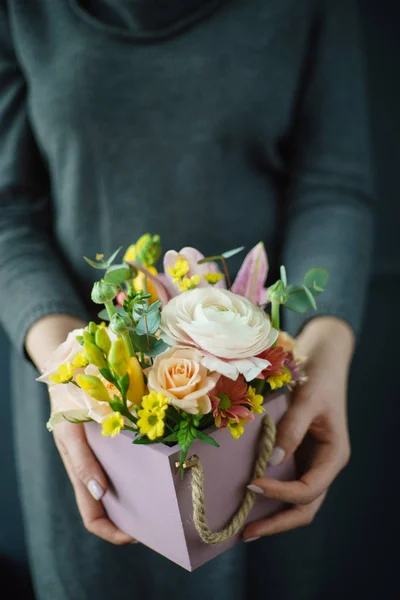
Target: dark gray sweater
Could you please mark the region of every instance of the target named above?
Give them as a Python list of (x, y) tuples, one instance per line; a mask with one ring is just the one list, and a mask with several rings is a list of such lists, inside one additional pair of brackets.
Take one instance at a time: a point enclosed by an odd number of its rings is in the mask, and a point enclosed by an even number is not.
[[(194, 245), (207, 253), (264, 240), (273, 262), (285, 261), (291, 281), (297, 282), (311, 265), (326, 266), (332, 274), (329, 289), (321, 303), (321, 312), (339, 315), (359, 329), (371, 248), (371, 221), (368, 205), (371, 189), (362, 65), (352, 2), (345, 0), (331, 2), (254, 0), (153, 2), (154, 11), (145, 11), (148, 2), (100, 2), (99, 16), (93, 11), (96, 3), (83, 0), (18, 0), (2, 3), (0, 18), (0, 302), (2, 323), (17, 347), (21, 348), (27, 328), (38, 318), (53, 311), (86, 315), (85, 301), (93, 274), (81, 258), (131, 243), (144, 231), (160, 232), (166, 249)], [(107, 5), (133, 5), (125, 25), (118, 11), (107, 20)], [(165, 6), (175, 6), (174, 20), (165, 18)]]
[[(65, 312), (85, 317), (94, 309), (86, 303), (95, 274), (81, 258), (129, 244), (146, 231), (161, 233), (166, 250), (192, 244), (207, 254), (264, 240), (273, 265), (285, 261), (291, 282), (300, 281), (307, 267), (322, 265), (331, 271), (331, 280), (319, 311), (340, 316), (359, 330), (371, 255), (371, 189), (363, 71), (353, 0), (0, 0), (0, 320), (20, 353), (28, 327), (46, 313)], [(26, 529), (37, 597), (41, 600), (104, 600), (118, 595), (119, 600), (138, 598), (174, 600), (238, 600), (267, 597), (283, 600), (315, 598), (320, 547), (308, 529), (306, 543), (298, 532), (238, 546), (193, 574), (187, 573), (139, 545), (116, 549), (84, 531), (70, 483), (45, 424), (49, 412), (47, 390), (34, 381), (35, 369), (14, 355), (16, 448)], [(293, 332), (305, 321), (303, 317), (286, 321)]]

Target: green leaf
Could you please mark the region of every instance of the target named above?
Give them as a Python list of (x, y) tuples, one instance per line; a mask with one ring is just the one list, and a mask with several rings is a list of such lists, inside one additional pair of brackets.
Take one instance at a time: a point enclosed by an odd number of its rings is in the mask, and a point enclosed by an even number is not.
[(177, 433), (178, 438), (178, 442), (183, 452), (188, 451), (193, 442), (195, 438), (191, 429), (191, 420), (189, 419), (181, 422), (179, 431)]
[(146, 311), (148, 315), (153, 312), (162, 308), (162, 302), (159, 300), (157, 300), (147, 308), (147, 311)]
[(136, 331), (130, 328), (129, 333), (130, 337), (135, 350), (139, 352), (146, 352), (147, 354), (148, 349), (148, 345), (147, 336), (145, 335), (138, 335)]
[(102, 270), (107, 269), (108, 266), (106, 262), (104, 261), (94, 261), (85, 256), (84, 255), (84, 260), (92, 267), (95, 269)]
[(102, 368), (104, 369), (99, 369), (100, 374), (108, 381), (113, 384), (115, 384), (115, 380), (111, 372), (108, 368)]
[(280, 279), (281, 279), (284, 286), (285, 287), (287, 287), (287, 276), (286, 269), (284, 265), (281, 265), (280, 270)]
[[(98, 313), (98, 317), (103, 321), (108, 321), (110, 320), (106, 309), (104, 309)], [(123, 316), (126, 315), (126, 314), (123, 308), (118, 306), (115, 306), (115, 311), (119, 314)]]
[(221, 256), (226, 259), (230, 258), (239, 253), (243, 251), (245, 247), (243, 246), (227, 251), (223, 252)]
[(161, 440), (164, 443), (176, 442), (178, 441), (178, 437), (176, 432), (175, 432), (165, 437)]
[(201, 441), (205, 443), (213, 446), (219, 448), (219, 445), (217, 441), (213, 438), (202, 431), (197, 430), (196, 435), (197, 438)]
[(62, 414), (63, 418), (70, 423), (75, 424), (80, 424), (90, 422), (93, 420), (89, 418), (87, 419), (79, 419), (71, 417), (67, 417), (64, 413), (63, 416)]
[(303, 285), (310, 289), (311, 293), (314, 295), (318, 295), (322, 293), (325, 289), (327, 285), (329, 278), (329, 274), (327, 270), (322, 268), (314, 268), (307, 271), (307, 272), (303, 280)]
[(130, 380), (129, 374), (127, 373), (126, 373), (123, 378), (122, 377), (119, 381), (121, 389), (122, 395), (125, 396), (129, 388)]
[(313, 295), (312, 294), (308, 287), (303, 284), (303, 286), (302, 286), (308, 298), (310, 304), (314, 310), (317, 310), (317, 305)]
[(112, 264), (114, 260), (119, 253), (122, 249), (122, 247), (119, 247), (110, 257), (106, 262), (107, 268), (109, 268)]
[(146, 349), (145, 351), (148, 356), (153, 358), (162, 353), (169, 348), (168, 344), (166, 344), (163, 340), (159, 340), (155, 337), (151, 337), (150, 339), (151, 341), (151, 345), (150, 349)]
[(121, 412), (122, 409), (123, 411), (123, 405), (120, 400), (117, 396), (114, 396), (114, 399), (109, 403), (113, 411), (117, 412)]
[(130, 268), (126, 265), (122, 264), (120, 265), (115, 265), (110, 267), (105, 274), (104, 279), (108, 282), (117, 285), (121, 284), (130, 278)]
[(153, 334), (158, 330), (161, 318), (161, 314), (158, 310), (149, 315), (145, 317), (145, 316), (141, 317), (135, 328), (137, 334), (142, 335), (146, 335), (146, 333)]
[(158, 442), (160, 440), (151, 440), (146, 436), (142, 436), (140, 437), (136, 437), (132, 442), (133, 444), (140, 445), (146, 445)]
[(288, 286), (287, 291), (288, 289), (289, 294), (284, 304), (285, 307), (295, 312), (302, 314), (306, 313), (310, 306), (310, 302), (308, 296), (302, 288), (298, 288), (295, 286)]

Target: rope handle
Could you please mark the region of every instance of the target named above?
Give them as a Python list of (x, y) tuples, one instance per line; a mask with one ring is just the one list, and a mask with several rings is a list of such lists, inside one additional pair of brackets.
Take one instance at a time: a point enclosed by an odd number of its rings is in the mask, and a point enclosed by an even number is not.
[[(241, 529), (245, 523), (249, 514), (255, 503), (256, 494), (246, 488), (242, 504), (232, 518), (227, 527), (220, 531), (215, 532), (211, 531), (207, 524), (204, 490), (204, 473), (202, 465), (198, 456), (194, 455), (183, 464), (183, 468), (191, 469), (192, 475), (192, 488), (193, 518), (196, 529), (203, 541), (209, 545), (217, 545), (227, 541), (237, 534)], [(263, 418), (263, 423), (261, 438), (261, 451), (255, 463), (253, 474), (253, 480), (263, 476), (274, 446), (276, 433), (275, 423), (267, 413)]]

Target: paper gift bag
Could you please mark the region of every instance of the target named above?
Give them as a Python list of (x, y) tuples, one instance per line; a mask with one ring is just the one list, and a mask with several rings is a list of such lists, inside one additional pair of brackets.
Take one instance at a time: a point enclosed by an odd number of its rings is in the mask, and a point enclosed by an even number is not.
[[(163, 444), (143, 445), (132, 445), (133, 433), (126, 430), (113, 439), (102, 437), (100, 425), (93, 423), (85, 424), (88, 441), (109, 479), (110, 485), (102, 501), (110, 519), (121, 529), (145, 545), (186, 569), (192, 571), (241, 541), (241, 530), (222, 543), (211, 543), (203, 540), (198, 530), (200, 526), (216, 532), (223, 530), (241, 506), (249, 483), (253, 477), (254, 465), (262, 449), (260, 440), (265, 430), (265, 417), (257, 414), (254, 422), (248, 424), (240, 440), (234, 439), (228, 429), (219, 429), (209, 432), (221, 446), (216, 448), (196, 440), (190, 450), (188, 458), (188, 467), (182, 480), (178, 466), (180, 452), (179, 446), (169, 447)], [(251, 494), (251, 501), (254, 505), (246, 519), (246, 523), (263, 518), (283, 507), (279, 502)], [(201, 464), (203, 475), (202, 503), (197, 507), (195, 520), (192, 492), (192, 479), (196, 474), (190, 470), (191, 459), (194, 455)], [(287, 409), (287, 400), (284, 393), (276, 393), (268, 396), (264, 406), (267, 413), (276, 424)], [(269, 467), (264, 471), (268, 476), (282, 480), (295, 479), (295, 462), (291, 459), (279, 466)], [(200, 502), (198, 493), (195, 502)], [(200, 485), (197, 476), (196, 485)]]

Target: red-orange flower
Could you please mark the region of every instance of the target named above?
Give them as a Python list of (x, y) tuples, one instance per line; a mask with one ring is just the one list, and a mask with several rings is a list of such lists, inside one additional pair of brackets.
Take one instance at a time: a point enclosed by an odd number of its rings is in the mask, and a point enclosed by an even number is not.
[(233, 380), (225, 376), (221, 376), (213, 390), (209, 394), (216, 426), (222, 428), (226, 427), (231, 419), (238, 423), (242, 421), (248, 422), (254, 420), (254, 416), (250, 410), (251, 404), (248, 397), (248, 386), (243, 375), (240, 375), (237, 380)]
[(269, 361), (271, 364), (267, 367), (258, 375), (257, 379), (265, 379), (270, 376), (279, 374), (285, 372), (284, 365), (287, 358), (288, 354), (282, 347), (277, 346), (275, 347), (271, 347), (262, 352), (258, 357)]

